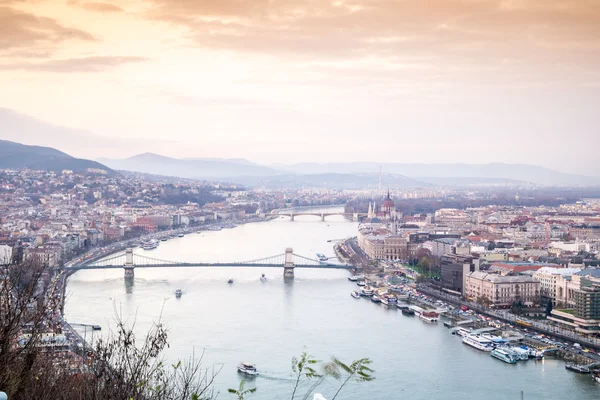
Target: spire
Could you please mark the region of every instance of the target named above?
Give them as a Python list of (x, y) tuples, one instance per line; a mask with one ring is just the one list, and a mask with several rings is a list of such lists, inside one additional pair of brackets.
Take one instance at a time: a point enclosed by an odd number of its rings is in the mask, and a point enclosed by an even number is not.
[(391, 199), (390, 196), (390, 191), (388, 187), (387, 198), (387, 199)]

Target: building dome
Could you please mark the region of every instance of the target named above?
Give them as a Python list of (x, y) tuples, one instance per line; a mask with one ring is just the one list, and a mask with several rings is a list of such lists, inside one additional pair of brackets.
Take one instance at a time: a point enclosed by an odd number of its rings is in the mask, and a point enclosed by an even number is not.
[(389, 190), (387, 196), (382, 205), (382, 209), (386, 211), (392, 210), (395, 206), (395, 204), (391, 198), (389, 192)]

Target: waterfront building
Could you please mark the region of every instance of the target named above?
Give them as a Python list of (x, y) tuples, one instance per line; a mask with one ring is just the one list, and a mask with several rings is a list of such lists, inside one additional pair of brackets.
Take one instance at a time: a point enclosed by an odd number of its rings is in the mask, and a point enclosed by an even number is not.
[(561, 306), (565, 307), (572, 303), (573, 299), (573, 294), (575, 289), (571, 283), (572, 281), (572, 275), (581, 271), (581, 268), (563, 268), (543, 267), (533, 273), (533, 279), (540, 282), (540, 289), (542, 298), (542, 302), (551, 301), (554, 307)]
[(570, 309), (554, 309), (548, 319), (572, 329), (580, 334), (589, 335), (596, 335), (600, 334), (600, 272), (597, 278), (591, 275), (585, 276), (581, 276), (580, 284), (580, 288), (573, 291), (574, 308)]
[(532, 277), (523, 275), (509, 276), (502, 276), (479, 271), (475, 271), (466, 275), (465, 284), (465, 296), (475, 299), (485, 298), (493, 306), (507, 307), (511, 305), (515, 302), (520, 301), (527, 306), (534, 306), (540, 304), (540, 282), (534, 280)]
[(440, 262), (440, 279), (443, 290), (464, 296), (465, 294), (465, 284), (466, 276), (470, 273), (479, 270), (479, 259), (469, 255), (463, 255), (447, 254), (442, 256)]

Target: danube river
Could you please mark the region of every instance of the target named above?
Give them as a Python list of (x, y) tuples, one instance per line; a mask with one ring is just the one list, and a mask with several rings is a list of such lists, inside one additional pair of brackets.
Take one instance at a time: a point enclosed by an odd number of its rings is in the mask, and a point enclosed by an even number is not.
[[(222, 399), (235, 398), (225, 390), (237, 386), (241, 378), (235, 370), (240, 361), (254, 362), (263, 374), (248, 383), (259, 388), (249, 399), (274, 400), (289, 398), (291, 394), (291, 358), (306, 349), (317, 358), (325, 361), (334, 355), (346, 361), (364, 357), (372, 358), (377, 380), (369, 383), (352, 384), (337, 399), (478, 399), (519, 400), (524, 390), (524, 399), (597, 399), (600, 395), (600, 387), (588, 376), (566, 372), (563, 361), (548, 359), (538, 362), (532, 360), (514, 365), (505, 364), (463, 344), (441, 324), (431, 325), (363, 299), (353, 299), (349, 293), (357, 287), (347, 280), (348, 272), (341, 270), (334, 271), (297, 269), (294, 282), (284, 283), (281, 270), (272, 268), (164, 268), (160, 269), (136, 269), (133, 287), (126, 287), (122, 271), (80, 271), (71, 277), (67, 289), (66, 318), (73, 323), (100, 324), (105, 332), (113, 325), (116, 313), (131, 321), (136, 320), (136, 329), (143, 331), (162, 316), (170, 331), (170, 347), (166, 354), (170, 361), (185, 358), (205, 351), (204, 365), (223, 365), (215, 385)], [(333, 257), (332, 240), (355, 236), (357, 224), (338, 217), (329, 217), (327, 222), (321, 222), (320, 218), (304, 216), (293, 222), (283, 218), (215, 232), (204, 232), (162, 242), (159, 248), (149, 251), (135, 250), (154, 258), (178, 261), (242, 261), (283, 253), (286, 247), (293, 247), (294, 253), (315, 258), (317, 251)], [(318, 391), (328, 398), (332, 396), (333, 386), (325, 382)], [(184, 295), (178, 300), (173, 293), (180, 287)], [(269, 278), (267, 282), (260, 282), (262, 272)], [(225, 283), (230, 276), (236, 281), (231, 285)]]

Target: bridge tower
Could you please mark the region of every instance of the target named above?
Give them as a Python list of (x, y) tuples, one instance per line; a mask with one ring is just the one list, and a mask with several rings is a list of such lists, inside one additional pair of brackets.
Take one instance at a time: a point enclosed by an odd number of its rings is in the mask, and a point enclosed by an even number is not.
[(353, 217), (352, 218), (353, 222), (357, 222), (358, 220), (358, 213), (354, 212), (356, 213), (353, 213)]
[(285, 252), (284, 271), (284, 278), (294, 278), (294, 268), (295, 268), (293, 260), (293, 249), (291, 248), (286, 248)]
[(324, 222), (325, 222), (325, 215), (323, 212), (321, 215), (321, 221)]
[(295, 218), (295, 214), (292, 213), (290, 216), (291, 217), (291, 221), (292, 223), (295, 219), (293, 218)]
[(125, 253), (126, 259), (125, 257), (124, 272), (124, 278), (126, 279), (130, 279), (134, 278), (134, 270), (133, 253), (133, 249), (131, 248), (127, 248)]

